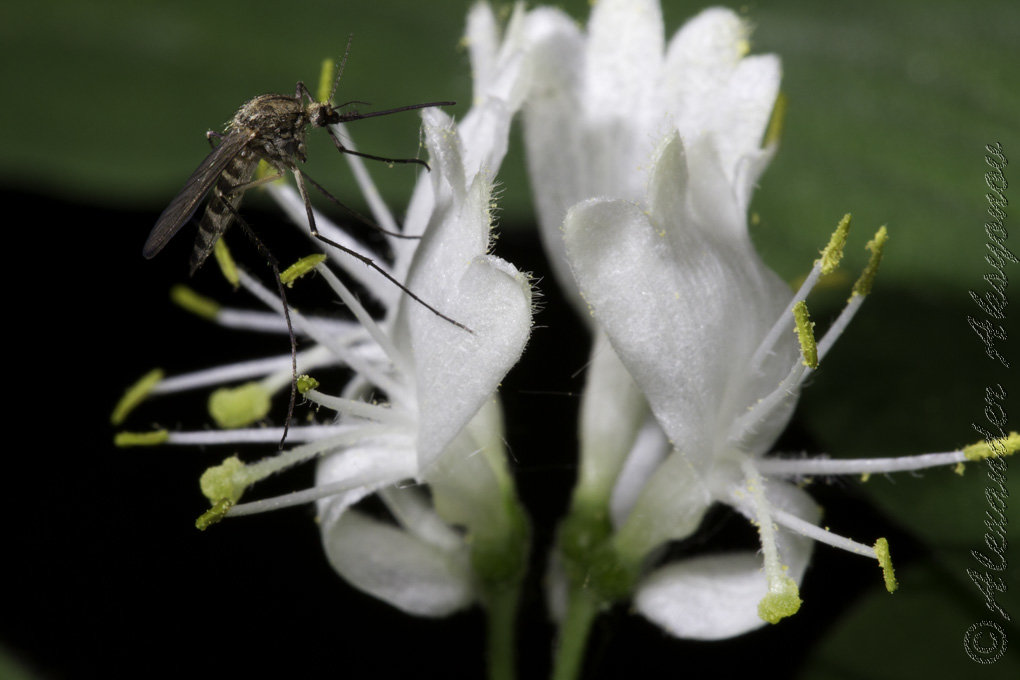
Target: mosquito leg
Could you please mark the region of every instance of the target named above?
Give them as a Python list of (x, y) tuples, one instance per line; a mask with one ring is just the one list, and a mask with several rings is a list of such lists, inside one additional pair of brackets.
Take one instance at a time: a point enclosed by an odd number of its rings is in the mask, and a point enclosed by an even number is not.
[(384, 157), (368, 154), (350, 149), (344, 146), (334, 131), (332, 127), (326, 127), (328, 134), (340, 152), (368, 159), (389, 163), (416, 164), (420, 165), (430, 170), (429, 165), (423, 160), (416, 158), (392, 158)]
[(304, 182), (303, 172), (294, 167), (293, 172), (295, 176), (299, 192), (304, 202), (311, 235), (323, 242), (348, 254), (373, 269), (399, 288), (404, 293), (413, 300), (444, 320), (468, 332), (474, 334), (470, 328), (444, 314), (420, 298), (405, 285), (383, 268), (378, 265), (371, 259), (320, 234), (317, 229), (312, 208)]
[(206, 132), (207, 140), (212, 148), (216, 148), (216, 144), (213, 142), (214, 138), (221, 141), (225, 134), (217, 131), (210, 130)]
[(283, 178), (284, 174), (283, 172), (277, 172), (276, 174), (260, 178), (247, 182), (233, 186), (227, 195), (239, 194), (251, 189), (277, 180)]
[(297, 348), (296, 337), (292, 323), (284, 286), (281, 280), (279, 262), (266, 247), (248, 224), (229, 201), (224, 201), (242, 229), (253, 242), (258, 250), (266, 259), (274, 274), (274, 278), (282, 305), (290, 342), (292, 377), (289, 403), (284, 425), (283, 435), (278, 448), (282, 450), (288, 434), (296, 404), (297, 388), (297, 364), (296, 360)]
[(342, 202), (312, 178), (306, 174), (302, 173), (305, 179), (328, 199), (336, 205), (346, 211), (355, 218), (361, 222), (384, 234), (397, 238), (420, 240), (421, 236), (404, 234), (400, 232), (386, 230), (379, 226), (372, 220), (362, 215)]

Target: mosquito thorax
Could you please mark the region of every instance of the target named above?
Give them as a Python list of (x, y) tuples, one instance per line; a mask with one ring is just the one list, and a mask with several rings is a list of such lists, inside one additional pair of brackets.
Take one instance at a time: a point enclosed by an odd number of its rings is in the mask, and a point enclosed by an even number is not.
[(310, 106), (307, 110), (298, 97), (275, 94), (266, 94), (251, 99), (239, 109), (229, 124), (229, 130), (250, 134), (250, 147), (276, 167), (292, 167), (296, 161), (306, 161), (305, 148), (305, 132), (310, 120)]

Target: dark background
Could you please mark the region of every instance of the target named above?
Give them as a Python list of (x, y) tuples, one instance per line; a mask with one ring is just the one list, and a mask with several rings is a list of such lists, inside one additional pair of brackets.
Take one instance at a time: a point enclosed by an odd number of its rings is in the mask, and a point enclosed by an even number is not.
[[(410, 618), (349, 588), (327, 567), (309, 507), (240, 519), (200, 534), (192, 522), (205, 506), (196, 478), (226, 453), (183, 448), (113, 449), (109, 414), (124, 388), (156, 364), (173, 374), (244, 357), (285, 352), (285, 341), (218, 330), (169, 304), (168, 287), (185, 279), (190, 232), (150, 263), (139, 256), (155, 218), (207, 150), (201, 133), (222, 123), (245, 98), (265, 90), (291, 91), (298, 76), (313, 82), (322, 56), (336, 56), (353, 30), (356, 44), (342, 87), (384, 105), (449, 97), (469, 103), (466, 56), (453, 47), (463, 28), (463, 10), (414, 16), (414, 3), (384, 3), (391, 15), (311, 3), (295, 8), (169, 5), (144, 9), (111, 1), (89, 9), (53, 1), (33, 10), (3, 9), (0, 78), (8, 95), (0, 121), (0, 184), (7, 209), (9, 413), (3, 490), (5, 575), (0, 604), (0, 675), (15, 677), (13, 663), (42, 678), (270, 676), (481, 677), (484, 620), (476, 610), (438, 621)], [(1014, 3), (862, 3), (822, 16), (811, 3), (784, 2), (748, 8), (756, 27), (754, 51), (780, 53), (791, 104), (782, 148), (756, 196), (754, 236), (769, 262), (790, 281), (804, 273), (843, 211), (855, 212), (846, 286), (864, 261), (863, 244), (879, 224), (888, 223), (892, 236), (874, 293), (804, 394), (797, 417), (776, 449), (852, 457), (948, 450), (976, 441), (986, 384), (1006, 384), (1016, 430), (1016, 372), (992, 365), (967, 325), (970, 289), (984, 290), (984, 144), (1000, 140), (1008, 157), (1020, 152), (1015, 81), (1017, 8)], [(779, 663), (788, 678), (1012, 677), (1019, 667), (1020, 629), (1009, 628), (1012, 647), (1000, 664), (977, 667), (962, 652), (962, 631), (988, 614), (965, 569), (976, 566), (968, 551), (982, 547), (985, 477), (977, 465), (961, 479), (944, 470), (812, 487), (833, 530), (866, 543), (888, 535), (902, 590), (889, 597), (874, 563), (820, 546), (802, 588), (804, 609), (790, 620), (735, 640), (705, 644), (673, 640), (624, 608), (601, 620), (592, 635), (587, 678), (710, 672), (727, 677)], [(504, 165), (498, 254), (541, 277), (543, 304), (528, 351), (503, 384), (510, 445), (523, 498), (535, 522), (534, 566), (521, 620), (521, 678), (546, 675), (551, 632), (541, 599), (540, 579), (555, 520), (562, 514), (574, 473), (575, 416), (587, 343), (534, 243), (519, 151)], [(202, 399), (192, 396), (146, 403), (126, 426), (203, 427)], [(753, 539), (746, 525), (719, 513), (683, 552)], [(391, 119), (356, 136), (362, 148), (414, 154), (400, 142), (417, 123)], [(189, 285), (228, 304), (249, 305), (207, 267)], [(328, 147), (311, 151), (316, 178), (351, 194)], [(253, 198), (244, 211), (260, 234), (276, 235), (280, 215)], [(846, 288), (820, 294), (811, 311), (822, 326), (838, 312)], [(392, 204), (404, 201), (414, 174), (383, 171)], [(310, 483), (310, 468), (262, 485), (267, 495)], [(1014, 548), (1003, 607), (1020, 617)], [(699, 7), (676, 2), (666, 9), (668, 32)], [(1015, 307), (1008, 308), (1011, 358), (1020, 363)], [(235, 244), (238, 257), (257, 272), (259, 257)], [(1007, 536), (1020, 545), (1015, 521)]]

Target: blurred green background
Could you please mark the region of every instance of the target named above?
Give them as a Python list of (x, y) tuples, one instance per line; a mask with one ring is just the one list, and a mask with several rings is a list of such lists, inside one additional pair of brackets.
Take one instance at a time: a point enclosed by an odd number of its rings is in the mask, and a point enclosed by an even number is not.
[[(790, 281), (803, 274), (843, 213), (855, 214), (843, 287), (813, 297), (812, 311), (821, 328), (839, 311), (847, 287), (867, 258), (862, 246), (881, 223), (892, 235), (874, 293), (805, 393), (796, 425), (815, 449), (840, 457), (896, 455), (953, 449), (979, 439), (970, 424), (983, 421), (985, 386), (1004, 384), (1012, 429), (1019, 427), (1020, 306), (1009, 306), (1002, 351), (1014, 366), (1008, 369), (987, 359), (966, 318), (979, 315), (967, 291), (985, 292), (985, 145), (999, 142), (1009, 160), (1020, 159), (1020, 4), (1010, 0), (823, 3), (785, 0), (733, 6), (754, 23), (753, 51), (780, 54), (789, 105), (782, 145), (755, 198), (753, 235), (768, 262)], [(203, 133), (221, 127), (246, 98), (268, 91), (291, 93), (299, 78), (313, 86), (323, 57), (340, 57), (351, 33), (355, 39), (337, 100), (359, 99), (381, 108), (439, 99), (457, 100), (450, 113), (462, 117), (471, 98), (467, 52), (459, 45), (467, 2), (368, 2), (51, 2), (6, 4), (0, 11), (0, 189), (11, 207), (32, 211), (8, 216), (7, 257), (38, 274), (35, 254), (48, 244), (57, 252), (49, 270), (63, 286), (110, 276), (90, 303), (87, 334), (102, 343), (109, 362), (86, 360), (81, 379), (103, 385), (103, 397), (80, 406), (101, 423), (118, 390), (150, 364), (117, 365), (118, 348), (133, 344), (140, 312), (117, 301), (125, 284), (117, 272), (153, 292), (171, 284), (135, 261), (152, 221), (208, 151)], [(861, 507), (878, 517), (852, 536), (868, 544), (889, 527), (909, 542), (899, 594), (881, 594), (877, 569), (866, 561), (819, 547), (820, 564), (846, 564), (867, 576), (833, 622), (809, 637), (811, 650), (797, 652), (796, 675), (809, 678), (1020, 677), (1020, 628), (1008, 627), (1011, 647), (999, 664), (979, 667), (962, 653), (963, 630), (989, 614), (965, 570), (976, 567), (969, 551), (983, 548), (986, 477), (981, 466), (970, 466), (962, 479), (944, 470), (820, 488), (834, 530), (843, 533)], [(518, 251), (552, 297), (554, 282), (535, 254), (528, 185), (518, 142), (500, 173), (500, 253), (512, 260)], [(357, 123), (348, 129), (361, 150), (407, 157), (418, 152), (414, 113)], [(77, 668), (46, 657), (45, 625), (13, 615), (12, 607), (0, 635), (16, 657), (62, 676)], [(82, 332), (58, 315), (36, 311), (27, 350), (34, 366), (67, 356), (64, 336)], [(348, 200), (343, 168), (325, 135), (313, 135), (308, 172)], [(675, 670), (691, 655), (730, 657), (726, 643), (696, 647), (640, 629)], [(817, 565), (805, 584), (805, 618), (831, 605), (828, 592), (841, 587)], [(414, 183), (414, 173), (399, 167), (375, 172), (385, 195), (398, 210)], [(1009, 549), (1009, 589), (997, 599), (1015, 618), (1020, 616), (1020, 553)], [(667, 1), (664, 11), (668, 34), (705, 4)], [(806, 632), (792, 625), (757, 634), (787, 650)], [(40, 303), (49, 290), (18, 270), (19, 294)], [(1010, 299), (1016, 303), (1020, 267), (1007, 268)], [(1020, 517), (1012, 513), (1008, 542), (1020, 546)], [(561, 4), (581, 21), (589, 5), (582, 0)], [(1020, 498), (1020, 472), (1009, 475), (1011, 499)], [(531, 349), (538, 352), (556, 328), (535, 335)], [(34, 553), (13, 552), (28, 575)], [(631, 669), (655, 671), (651, 653)], [(102, 429), (89, 447), (103, 449), (109, 433)], [(524, 469), (540, 455), (518, 450)], [(537, 322), (555, 327), (556, 317), (547, 310)], [(568, 362), (568, 373), (583, 366), (583, 353)], [(542, 388), (542, 378), (525, 378), (525, 388)], [(829, 506), (845, 496), (851, 512)], [(627, 657), (613, 642), (604, 654)], [(1007, 244), (1020, 253), (1016, 235)]]

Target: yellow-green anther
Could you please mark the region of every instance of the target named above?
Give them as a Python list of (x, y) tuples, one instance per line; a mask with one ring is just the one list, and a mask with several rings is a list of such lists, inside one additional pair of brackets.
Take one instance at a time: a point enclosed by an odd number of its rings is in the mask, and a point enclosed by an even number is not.
[(795, 318), (795, 330), (800, 346), (803, 364), (812, 369), (816, 369), (818, 365), (817, 348), (813, 329), (815, 324), (810, 319), (806, 303), (802, 300), (795, 304), (793, 311)]
[(214, 255), (220, 269), (225, 279), (236, 289), (239, 285), (239, 276), (236, 264), (231, 255), (222, 236), (214, 243)]
[(242, 427), (253, 423), (265, 417), (270, 409), (270, 393), (263, 385), (257, 382), (252, 382), (233, 388), (220, 388), (210, 395), (208, 406), (209, 413), (219, 427), (226, 429)]
[(152, 446), (161, 444), (165, 442), (169, 439), (169, 432), (164, 429), (147, 432), (120, 432), (115, 435), (114, 440), (115, 446), (122, 448), (137, 446)]
[(978, 442), (968, 446), (963, 449), (963, 453), (968, 460), (975, 461), (979, 461), (987, 458), (1008, 456), (1020, 450), (1020, 433), (1013, 431), (1007, 436), (992, 440)]
[(845, 245), (847, 241), (851, 220), (851, 214), (847, 213), (840, 221), (831, 236), (828, 244), (821, 252), (821, 256), (817, 262), (820, 264), (822, 274), (830, 274), (836, 270), (843, 256)]
[(300, 259), (285, 269), (280, 275), (281, 282), (291, 288), (294, 282), (299, 278), (312, 271), (318, 265), (326, 260), (327, 256), (322, 253), (317, 253)]
[(229, 501), (224, 499), (217, 502), (197, 519), (195, 523), (196, 528), (203, 532), (210, 526), (221, 521), (232, 506), (234, 504)]
[(882, 226), (876, 233), (873, 239), (866, 244), (866, 249), (872, 253), (868, 264), (854, 285), (851, 298), (856, 295), (864, 296), (870, 293), (872, 288), (875, 276), (882, 257), (883, 250), (888, 238), (886, 226)]
[(898, 584), (896, 580), (892, 563), (887, 539), (883, 538), (879, 538), (873, 547), (880, 565), (883, 571), (883, 576), (886, 588), (889, 593), (893, 593), (898, 588)]
[(173, 302), (187, 311), (195, 314), (200, 317), (211, 320), (215, 319), (220, 310), (220, 305), (213, 299), (201, 295), (181, 283), (172, 287), (170, 291), (170, 297)]
[(776, 588), (771, 587), (767, 595), (758, 604), (758, 614), (760, 618), (769, 623), (775, 624), (781, 620), (796, 613), (802, 603), (796, 582), (788, 577), (784, 577)]
[(783, 92), (779, 92), (776, 99), (765, 136), (763, 146), (767, 148), (773, 144), (778, 144), (782, 136), (787, 108), (788, 100)]
[(335, 65), (334, 59), (326, 58), (322, 62), (317, 93), (317, 98), (319, 102), (326, 102), (330, 98), (334, 81)]
[(147, 397), (152, 390), (164, 377), (164, 372), (157, 368), (150, 371), (128, 388), (116, 405), (111, 415), (111, 423), (116, 426), (121, 424), (132, 410)]
[(200, 487), (203, 494), (214, 506), (225, 500), (232, 504), (236, 503), (241, 497), (246, 488), (254, 481), (249, 474), (243, 462), (236, 455), (225, 459), (220, 465), (208, 468), (202, 475), (200, 479)]
[(261, 159), (256, 166), (255, 179), (257, 181), (265, 180), (270, 177), (276, 177), (281, 173), (263, 159)]
[(304, 394), (311, 390), (317, 389), (320, 385), (319, 381), (307, 374), (304, 374), (297, 377), (296, 384), (297, 382), (297, 389), (299, 393)]

